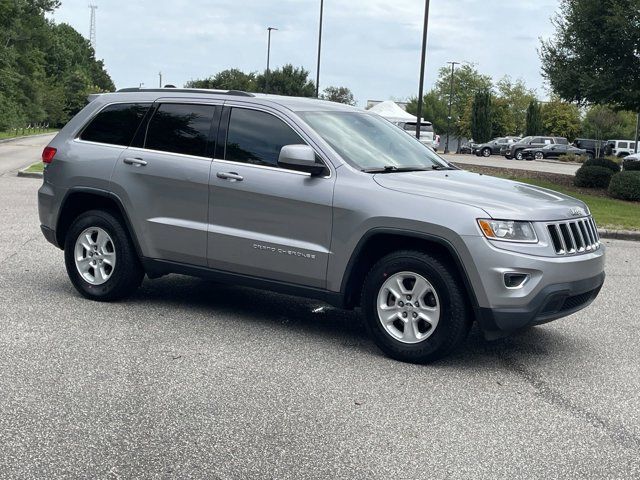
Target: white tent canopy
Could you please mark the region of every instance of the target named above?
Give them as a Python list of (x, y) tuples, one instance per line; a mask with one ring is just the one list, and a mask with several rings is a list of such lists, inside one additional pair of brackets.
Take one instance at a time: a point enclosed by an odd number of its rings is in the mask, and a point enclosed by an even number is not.
[(404, 110), (392, 100), (388, 100), (377, 104), (369, 109), (369, 111), (375, 113), (388, 120), (395, 123), (406, 122), (417, 122), (417, 117), (409, 113)]

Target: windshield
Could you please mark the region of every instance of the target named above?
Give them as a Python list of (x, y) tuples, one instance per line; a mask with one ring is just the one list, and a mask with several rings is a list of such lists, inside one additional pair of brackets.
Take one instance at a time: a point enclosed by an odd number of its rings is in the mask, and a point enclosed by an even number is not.
[(390, 167), (405, 168), (418, 168), (431, 169), (435, 166), (448, 168), (448, 164), (430, 149), (391, 123), (375, 115), (357, 112), (300, 112), (299, 114), (343, 159), (361, 170)]
[[(415, 122), (413, 123), (405, 123), (404, 128), (404, 130), (408, 131), (412, 131), (415, 132), (417, 125)], [(433, 127), (434, 126), (430, 125), (421, 124), (421, 132), (433, 132)]]
[(533, 137), (531, 135), (520, 140), (518, 143), (527, 143), (532, 141), (533, 139)]

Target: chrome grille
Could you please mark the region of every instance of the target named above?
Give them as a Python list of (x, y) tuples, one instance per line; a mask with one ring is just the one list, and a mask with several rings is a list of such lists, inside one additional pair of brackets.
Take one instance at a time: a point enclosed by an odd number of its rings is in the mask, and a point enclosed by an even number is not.
[(595, 223), (591, 217), (586, 217), (576, 220), (548, 223), (547, 226), (555, 252), (559, 255), (573, 255), (597, 250), (600, 246), (600, 241)]

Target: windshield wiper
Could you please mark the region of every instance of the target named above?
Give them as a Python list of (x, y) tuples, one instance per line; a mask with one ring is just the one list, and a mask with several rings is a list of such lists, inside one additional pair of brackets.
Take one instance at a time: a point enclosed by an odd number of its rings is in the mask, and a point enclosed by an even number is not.
[(453, 170), (454, 168), (442, 165), (433, 165), (429, 167), (399, 167), (392, 165), (386, 165), (388, 166), (363, 169), (361, 171), (368, 173), (382, 173), (405, 172), (421, 171), (444, 170)]

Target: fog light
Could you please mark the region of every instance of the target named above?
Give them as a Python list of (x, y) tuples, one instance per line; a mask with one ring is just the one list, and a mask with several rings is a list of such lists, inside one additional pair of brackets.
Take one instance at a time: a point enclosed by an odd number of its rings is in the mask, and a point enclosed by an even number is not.
[(529, 278), (529, 274), (519, 273), (504, 273), (504, 283), (507, 288), (513, 289), (522, 287), (526, 282)]

